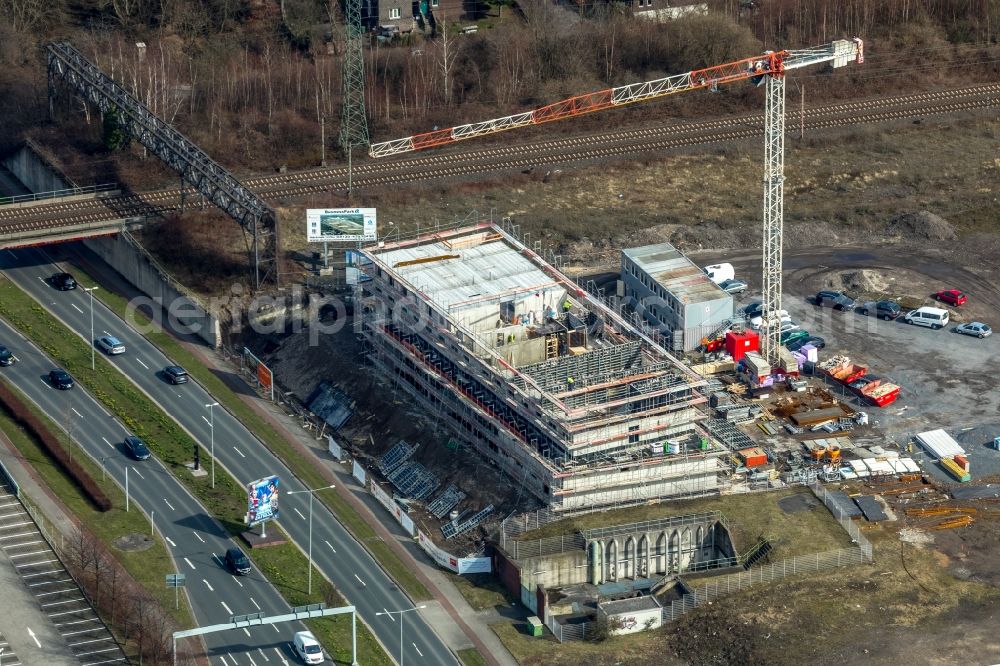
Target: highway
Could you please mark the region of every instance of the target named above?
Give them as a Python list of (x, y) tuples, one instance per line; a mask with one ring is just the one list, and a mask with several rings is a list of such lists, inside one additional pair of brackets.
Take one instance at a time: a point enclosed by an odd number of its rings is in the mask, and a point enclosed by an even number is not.
[[(154, 457), (144, 461), (135, 461), (124, 452), (122, 441), (129, 431), (80, 386), (61, 392), (50, 385), (46, 376), (56, 365), (4, 321), (0, 319), (0, 341), (11, 349), (19, 362), (0, 371), (62, 428), (70, 418), (74, 440), (124, 488), (127, 469), (131, 510), (152, 514), (154, 524), (171, 551), (179, 573), (186, 574), (186, 587), (198, 625), (225, 623), (232, 615), (264, 611), (269, 615), (287, 612), (288, 606), (269, 582), (256, 571), (238, 578), (226, 570), (221, 559), (227, 548), (233, 545), (224, 528)], [(294, 623), (206, 635), (206, 645), (218, 664), (250, 664), (248, 657), (274, 659), (278, 663), (291, 657), (287, 645), (294, 633), (302, 628)]]
[[(356, 609), (394, 659), (399, 661), (400, 617), (374, 614), (412, 608), (412, 602), (321, 502), (314, 502), (312, 551), (315, 564)], [(217, 400), (195, 382), (173, 387), (157, 374), (173, 362), (96, 299), (93, 304), (95, 337), (108, 332), (123, 342), (127, 353), (109, 358), (110, 362), (130, 378), (208, 450), (211, 439), (209, 405)], [(261, 442), (224, 408), (214, 407), (214, 445), (217, 462), (243, 484), (276, 473), (281, 479), (280, 524), (304, 552), (307, 548), (309, 500), (307, 494), (286, 496), (284, 491), (300, 491), (306, 489)], [(44, 280), (59, 270), (40, 249), (0, 250), (0, 270), (85, 340), (90, 338), (90, 299), (81, 289), (65, 292), (56, 291)], [(405, 613), (404, 655), (406, 663), (458, 665), (456, 657), (417, 613)], [(51, 402), (43, 404), (50, 414), (63, 414), (58, 400), (67, 398), (44, 387), (40, 373), (35, 379), (39, 391), (44, 388)], [(204, 514), (200, 506), (187, 515)], [(4, 343), (18, 354), (14, 343)], [(207, 562), (207, 550), (200, 561)]]

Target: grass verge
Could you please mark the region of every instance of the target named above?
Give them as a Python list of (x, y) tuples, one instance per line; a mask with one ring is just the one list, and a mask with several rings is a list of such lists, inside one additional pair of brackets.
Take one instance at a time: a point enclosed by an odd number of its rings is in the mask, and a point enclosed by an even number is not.
[[(12, 419), (4, 410), (0, 408), (0, 429), (41, 478), (42, 482), (55, 493), (66, 507), (84, 527), (104, 543), (108, 544), (108, 549), (136, 581), (163, 606), (180, 626), (192, 626), (192, 616), (185, 600), (181, 601), (180, 608), (175, 610), (174, 593), (163, 586), (164, 576), (177, 570), (174, 563), (161, 539), (157, 538), (153, 547), (140, 552), (122, 551), (111, 545), (114, 539), (130, 534), (149, 532), (149, 523), (140, 511), (124, 511), (124, 493), (111, 478), (102, 478), (102, 468), (78, 448), (73, 457), (91, 475), (112, 501), (115, 507), (105, 513), (97, 511), (76, 485), (49, 457), (38, 442)], [(61, 432), (59, 428), (31, 402), (25, 398), (28, 408), (55, 433)]]
[(498, 607), (510, 607), (515, 600), (497, 578), (490, 574), (470, 574), (460, 575), (448, 573), (447, 577), (468, 602), (473, 609), (478, 611), (494, 609)]
[[(210, 369), (206, 367), (175, 338), (150, 321), (144, 313), (129, 307), (125, 298), (107, 289), (100, 289), (94, 292), (106, 306), (131, 325), (144, 332), (145, 337), (168, 357), (185, 368), (201, 385), (265, 444), (275, 456), (282, 460), (305, 485), (312, 487), (328, 485), (328, 481), (317, 471), (311, 461), (303, 456), (268, 422), (254, 411)], [(328, 493), (321, 499), (358, 542), (362, 544), (414, 601), (428, 600), (433, 597), (412, 571), (376, 533), (365, 519), (336, 493)], [(81, 268), (76, 267), (73, 274), (84, 287), (94, 286), (98, 283)]]
[(465, 666), (486, 666), (487, 663), (483, 656), (474, 648), (468, 648), (457, 652), (458, 657)]
[[(213, 490), (209, 476), (194, 477), (183, 463), (191, 458), (196, 444), (183, 429), (102, 357), (98, 355), (94, 371), (90, 366), (90, 347), (7, 279), (0, 277), (0, 314), (64, 368), (133, 432), (143, 438), (149, 447), (206, 508), (210, 514), (219, 519), (230, 535), (237, 535), (244, 531), (245, 490), (223, 470), (216, 475), (216, 486)], [(335, 654), (344, 646), (351, 646), (349, 621), (345, 632), (342, 622), (323, 620), (317, 637)], [(359, 659), (364, 663), (389, 663), (386, 656), (366, 626), (358, 624)], [(307, 560), (293, 545), (288, 545), (288, 559), (299, 558), (299, 564), (281, 572), (285, 586), (306, 590)], [(248, 552), (263, 571), (261, 550)], [(90, 471), (99, 478), (101, 469), (81, 452), (81, 457), (94, 466)], [(326, 601), (318, 592), (307, 603)], [(153, 591), (157, 599), (165, 598), (165, 590)], [(204, 454), (203, 463), (210, 466), (212, 460)], [(155, 583), (163, 586), (161, 576)], [(165, 608), (172, 607), (172, 598)]]
[[(733, 542), (739, 552), (747, 550), (760, 535), (768, 535), (778, 546), (773, 557), (781, 558), (830, 550), (850, 545), (850, 539), (829, 512), (806, 488), (796, 487), (762, 493), (742, 494), (674, 501), (662, 504), (641, 506), (613, 511), (594, 513), (555, 522), (524, 534), (522, 538), (528, 540), (568, 533), (601, 526), (626, 524), (692, 513), (719, 510), (727, 518), (731, 528)], [(784, 513), (778, 501), (795, 495), (805, 495), (803, 499), (809, 502), (809, 508), (793, 513)]]

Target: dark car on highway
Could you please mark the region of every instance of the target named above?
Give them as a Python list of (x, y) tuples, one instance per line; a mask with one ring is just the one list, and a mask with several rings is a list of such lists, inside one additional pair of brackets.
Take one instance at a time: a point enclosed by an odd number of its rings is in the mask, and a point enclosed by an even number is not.
[(0, 345), (0, 366), (4, 367), (12, 365), (16, 360), (12, 353), (6, 346)]
[(74, 383), (72, 377), (64, 370), (56, 368), (49, 372), (49, 382), (56, 388), (62, 390), (68, 390), (74, 388)]
[(143, 440), (133, 434), (125, 437), (123, 445), (129, 454), (136, 460), (147, 460), (150, 456), (150, 452)]
[(165, 367), (163, 371), (164, 375), (170, 383), (175, 385), (189, 382), (189, 377), (187, 372), (182, 367), (174, 365)]
[(227, 567), (233, 573), (237, 575), (248, 575), (251, 571), (251, 566), (248, 557), (238, 548), (234, 547), (228, 549), (225, 555), (225, 562)]
[(865, 316), (872, 315), (887, 321), (896, 319), (903, 313), (898, 303), (887, 300), (876, 301), (867, 302), (857, 307), (856, 311)]
[(54, 274), (51, 278), (52, 285), (58, 290), (65, 291), (76, 289), (77, 283), (71, 274), (63, 272)]
[(817, 293), (815, 297), (815, 304), (818, 306), (832, 307), (837, 310), (853, 310), (856, 304), (854, 300), (842, 292), (824, 290)]

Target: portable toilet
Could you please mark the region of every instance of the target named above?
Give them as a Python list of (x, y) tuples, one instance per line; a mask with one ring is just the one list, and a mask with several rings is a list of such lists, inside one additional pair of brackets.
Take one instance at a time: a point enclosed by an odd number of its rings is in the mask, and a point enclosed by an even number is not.
[(992, 447), (996, 450), (1000, 451), (1000, 437), (995, 437), (992, 443)]

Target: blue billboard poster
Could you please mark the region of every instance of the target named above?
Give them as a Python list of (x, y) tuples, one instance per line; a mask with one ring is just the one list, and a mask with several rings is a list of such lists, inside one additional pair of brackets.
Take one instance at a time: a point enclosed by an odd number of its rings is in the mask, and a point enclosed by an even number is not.
[(267, 520), (278, 519), (278, 495), (279, 477), (271, 476), (248, 483), (248, 503), (247, 524), (251, 527)]

